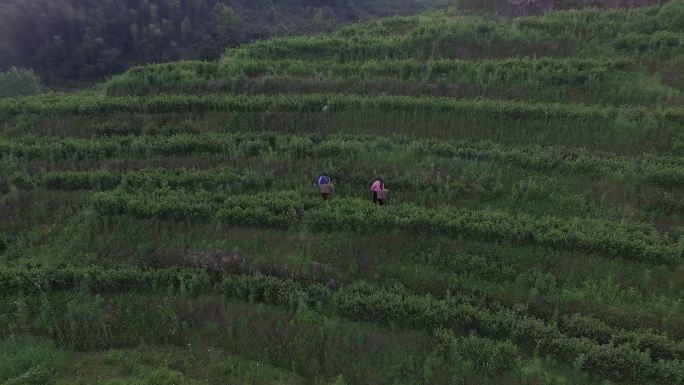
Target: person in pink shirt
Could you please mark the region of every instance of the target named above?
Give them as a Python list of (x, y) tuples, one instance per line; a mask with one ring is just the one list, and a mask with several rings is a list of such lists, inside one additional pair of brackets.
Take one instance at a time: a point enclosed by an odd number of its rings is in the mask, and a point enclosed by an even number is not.
[(373, 183), (371, 186), (371, 191), (373, 195), (373, 203), (382, 205), (385, 202), (382, 200), (378, 200), (378, 192), (384, 190), (384, 183), (382, 178), (377, 178)]

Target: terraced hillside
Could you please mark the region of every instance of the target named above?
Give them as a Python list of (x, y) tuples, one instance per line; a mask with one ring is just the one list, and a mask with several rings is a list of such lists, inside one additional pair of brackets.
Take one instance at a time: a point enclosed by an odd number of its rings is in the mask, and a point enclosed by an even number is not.
[[(661, 6), (628, 10), (567, 11), (506, 21), (448, 11), (360, 24), (331, 35), (274, 39), (227, 51), (220, 62), (185, 62), (135, 68), (90, 92), (0, 101), (0, 384), (481, 384), (684, 384), (684, 2), (676, 0)], [(392, 194), (387, 206), (373, 206), (367, 189), (381, 175)], [(323, 202), (314, 183), (323, 170), (333, 177), (334, 197)]]

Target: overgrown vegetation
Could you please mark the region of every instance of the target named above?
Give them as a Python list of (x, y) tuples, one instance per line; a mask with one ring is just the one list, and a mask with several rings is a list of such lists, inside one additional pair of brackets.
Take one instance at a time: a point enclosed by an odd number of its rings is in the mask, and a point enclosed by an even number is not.
[[(684, 5), (680, 0), (638, 9), (564, 11), (513, 19), (498, 18), (488, 8), (502, 2), (459, 2), (461, 9), (384, 19), (347, 27), (332, 35), (279, 38), (228, 50), (220, 61), (193, 61), (136, 67), (85, 94), (33, 96), (0, 100), (0, 384), (188, 385), (237, 383), (260, 384), (684, 384), (684, 110), (682, 92)], [(376, 177), (383, 177), (391, 195), (387, 206), (373, 206), (368, 189)], [(334, 197), (323, 202), (314, 183), (326, 171), (334, 183)], [(546, 13), (544, 2), (524, 2), (532, 13)], [(583, 7), (589, 2), (553, 2), (554, 7)]]
[(10, 69), (0, 74), (0, 98), (18, 97), (21, 96), (34, 95), (40, 93), (41, 89), (40, 79), (30, 70), (12, 67)]
[(53, 86), (60, 86), (76, 82), (93, 82), (121, 72), (132, 65), (186, 59), (216, 59), (225, 48), (272, 36), (322, 32), (330, 32), (344, 24), (367, 19), (399, 14), (408, 14), (449, 6), (451, 0), (355, 0), (351, 1), (271, 0), (252, 1), (240, 0), (135, 0), (94, 2), (86, 0), (4, 0), (0, 5), (0, 70), (15, 65), (32, 68)]

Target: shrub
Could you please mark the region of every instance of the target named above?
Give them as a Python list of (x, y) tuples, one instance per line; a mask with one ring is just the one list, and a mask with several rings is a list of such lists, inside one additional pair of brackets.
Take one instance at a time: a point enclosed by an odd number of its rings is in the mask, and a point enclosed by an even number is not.
[(16, 67), (12, 67), (8, 70), (0, 74), (0, 97), (15, 97), (33, 95), (41, 92), (40, 78), (31, 70)]
[(183, 378), (182, 374), (165, 367), (160, 367), (150, 372), (145, 378), (144, 385), (183, 385)]
[(50, 384), (55, 373), (65, 365), (67, 357), (67, 353), (55, 347), (54, 342), (31, 336), (15, 336), (0, 342), (0, 383), (12, 384), (41, 385)]

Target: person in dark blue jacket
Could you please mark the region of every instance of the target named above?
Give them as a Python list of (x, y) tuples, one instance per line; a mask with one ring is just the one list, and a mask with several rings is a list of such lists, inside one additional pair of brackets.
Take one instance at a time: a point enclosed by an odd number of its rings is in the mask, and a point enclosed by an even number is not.
[(329, 199), (332, 194), (332, 188), (331, 179), (328, 174), (324, 172), (319, 177), (317, 181), (318, 186), (323, 200)]

